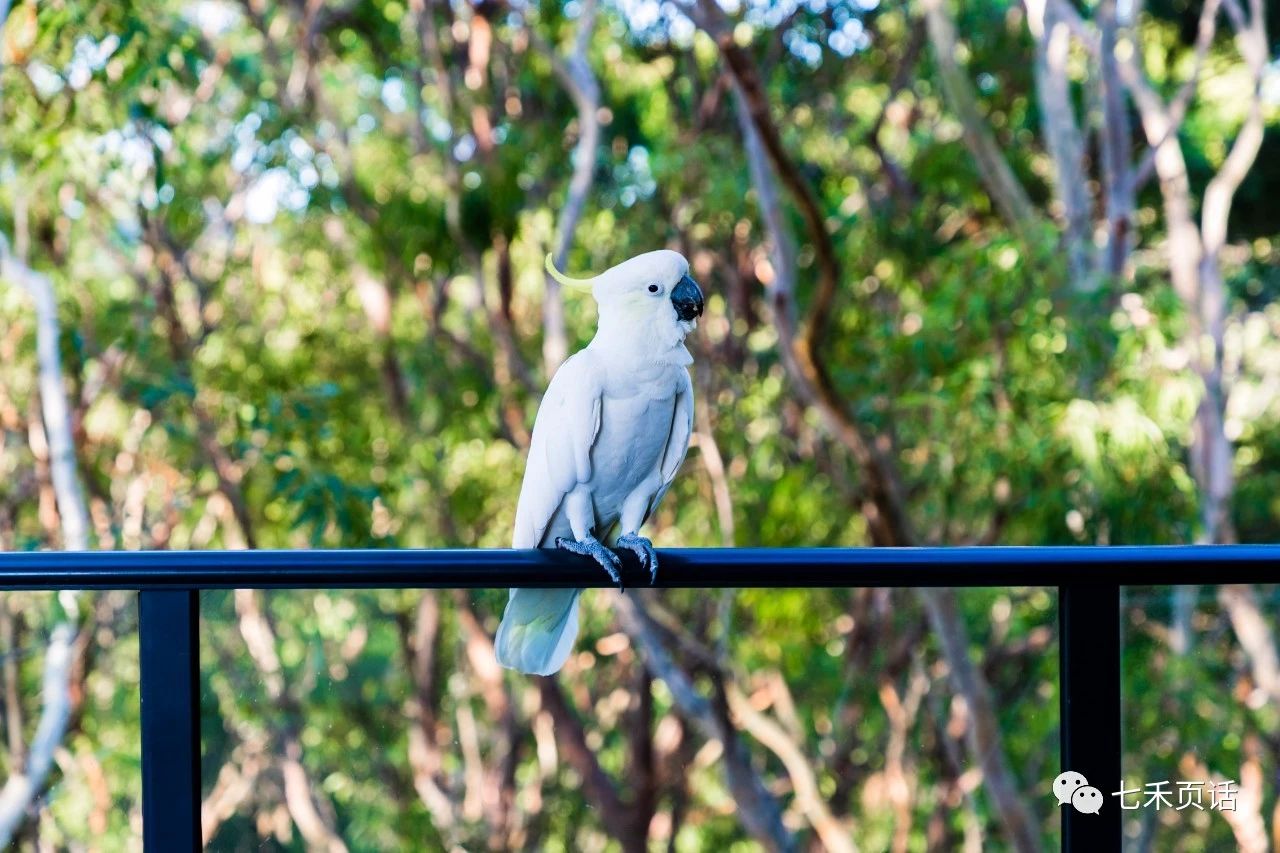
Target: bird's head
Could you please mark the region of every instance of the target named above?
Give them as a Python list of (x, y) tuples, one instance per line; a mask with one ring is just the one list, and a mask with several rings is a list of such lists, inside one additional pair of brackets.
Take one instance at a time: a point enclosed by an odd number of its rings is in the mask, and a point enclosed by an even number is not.
[(688, 261), (679, 253), (668, 250), (658, 250), (633, 257), (592, 278), (578, 279), (568, 277), (556, 270), (551, 254), (546, 257), (547, 272), (566, 288), (591, 292), (599, 307), (601, 332), (645, 342), (659, 349), (671, 349), (682, 344), (685, 336), (696, 328), (697, 320), (703, 313), (704, 299), (701, 289), (690, 277)]

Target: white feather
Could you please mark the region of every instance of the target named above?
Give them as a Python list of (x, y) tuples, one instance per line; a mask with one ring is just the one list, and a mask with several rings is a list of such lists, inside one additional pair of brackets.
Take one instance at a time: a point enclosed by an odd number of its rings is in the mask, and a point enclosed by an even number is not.
[[(667, 300), (648, 300), (644, 288), (650, 281), (675, 281), (687, 272), (687, 262), (675, 252), (657, 252), (627, 261), (597, 278), (596, 297), (601, 307), (599, 331), (589, 346), (568, 359), (555, 374), (539, 407), (517, 510), (513, 548), (553, 547), (556, 537), (575, 538), (565, 505), (569, 495), (584, 486), (590, 496), (593, 535), (603, 541), (618, 524), (629, 498), (642, 501), (636, 528), (655, 510), (685, 456), (692, 427), (692, 384), (685, 366), (692, 361), (682, 339), (692, 325), (681, 324)], [(513, 589), (496, 638), (497, 658), (503, 666), (543, 676), (557, 671), (568, 657), (578, 632), (578, 589)]]
[(567, 659), (578, 631), (578, 598), (581, 591), (572, 589), (524, 589), (512, 589), (495, 642), (498, 660), (504, 666), (530, 674), (549, 675), (559, 670)]

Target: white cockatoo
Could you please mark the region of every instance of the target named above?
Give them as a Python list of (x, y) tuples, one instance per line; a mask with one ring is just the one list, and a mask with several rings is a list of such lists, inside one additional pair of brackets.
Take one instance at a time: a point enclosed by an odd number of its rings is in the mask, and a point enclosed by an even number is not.
[[(687, 369), (693, 358), (683, 343), (704, 310), (703, 292), (689, 276), (689, 263), (678, 252), (662, 250), (636, 256), (591, 279), (571, 279), (557, 271), (549, 254), (545, 267), (565, 288), (591, 291), (599, 308), (598, 331), (588, 346), (567, 359), (555, 374), (539, 407), (516, 514), (513, 548), (557, 547), (594, 558), (621, 588), (621, 561), (604, 543), (615, 530), (619, 533), (613, 545), (633, 551), (655, 580), (658, 566), (652, 543), (637, 532), (665, 494), (685, 456), (693, 424), (692, 383)], [(495, 642), (498, 661), (504, 666), (533, 674), (547, 675), (558, 671), (569, 655), (578, 631), (578, 589), (512, 589)]]

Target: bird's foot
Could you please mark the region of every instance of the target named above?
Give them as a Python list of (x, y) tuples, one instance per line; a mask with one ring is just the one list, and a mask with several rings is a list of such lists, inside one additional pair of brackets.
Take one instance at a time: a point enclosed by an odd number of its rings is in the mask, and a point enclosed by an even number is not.
[(555, 543), (557, 547), (575, 554), (591, 557), (605, 570), (613, 581), (618, 584), (619, 591), (625, 591), (621, 575), (622, 566), (620, 558), (592, 536), (588, 535), (580, 541), (576, 541), (562, 537), (556, 538)]
[(635, 553), (642, 567), (648, 569), (651, 579), (651, 583), (655, 583), (658, 571), (658, 560), (651, 541), (634, 533), (628, 533), (618, 537), (615, 544), (619, 547), (625, 548)]

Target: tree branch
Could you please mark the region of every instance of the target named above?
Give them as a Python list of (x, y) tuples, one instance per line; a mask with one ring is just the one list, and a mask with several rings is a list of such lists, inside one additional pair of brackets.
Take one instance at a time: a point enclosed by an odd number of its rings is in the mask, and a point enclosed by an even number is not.
[(1269, 698), (1272, 703), (1280, 703), (1280, 654), (1277, 649), (1273, 632), (1262, 612), (1252, 588), (1247, 585), (1224, 585), (1219, 591), (1218, 600), (1226, 611), (1237, 639), (1249, 663), (1253, 681)]
[(639, 642), (647, 668), (666, 684), (683, 716), (693, 722), (707, 739), (721, 742), (726, 780), (737, 803), (739, 817), (746, 829), (769, 851), (791, 851), (796, 849), (795, 841), (783, 825), (778, 804), (752, 766), (749, 754), (727, 716), (727, 707), (720, 712), (696, 690), (690, 678), (673, 659), (658, 628), (635, 595), (613, 595), (615, 610), (624, 629)]
[(1018, 793), (1021, 789), (1008, 765), (1001, 739), (999, 725), (992, 703), (988, 686), (969, 657), (969, 640), (957, 609), (954, 590), (929, 588), (916, 591), (924, 604), (934, 631), (950, 669), (950, 677), (954, 692), (965, 702), (970, 717), (966, 735), (970, 756), (982, 769), (985, 786), (992, 798), (997, 816), (1011, 845), (1021, 853), (1030, 853), (1041, 849), (1037, 823)]
[(553, 721), (556, 740), (565, 759), (578, 774), (588, 797), (600, 810), (604, 825), (629, 853), (644, 851), (644, 835), (637, 840), (632, 832), (625, 831), (632, 825), (630, 811), (624, 802), (614, 781), (600, 764), (594, 752), (587, 744), (584, 726), (565, 698), (555, 678), (536, 676), (542, 706), (550, 715)]
[(1223, 4), (1236, 32), (1238, 49), (1253, 74), (1249, 113), (1222, 166), (1210, 181), (1202, 203), (1200, 228), (1195, 223), (1186, 163), (1176, 136), (1205, 52), (1212, 40), (1220, 0), (1207, 0), (1201, 15), (1196, 46), (1196, 70), (1171, 107), (1164, 103), (1147, 80), (1136, 49), (1119, 66), (1141, 115), (1145, 133), (1155, 153), (1153, 159), (1164, 203), (1171, 279), (1189, 319), (1186, 346), (1193, 353), (1192, 366), (1205, 387), (1196, 414), (1191, 451), (1191, 468), (1200, 493), (1201, 541), (1226, 542), (1235, 538), (1228, 505), (1234, 486), (1232, 448), (1224, 427), (1225, 393), (1222, 360), (1228, 295), (1222, 273), (1220, 253), (1226, 239), (1230, 208), (1236, 191), (1256, 160), (1262, 141), (1263, 126), (1261, 82), (1269, 59), (1262, 2), (1251, 2), (1248, 18), (1237, 0), (1228, 0)]
[(945, 0), (923, 0), (927, 26), (943, 89), (962, 126), (964, 140), (973, 157), (980, 176), (1004, 222), (1026, 242), (1031, 237), (1032, 227), (1039, 218), (1025, 190), (1014, 174), (980, 113), (971, 82), (957, 60), (958, 46), (954, 22)]
[[(778, 136), (766, 109), (753, 109), (735, 71), (734, 94), (746, 158), (769, 240), (773, 277), (767, 285), (782, 361), (803, 402), (818, 412), (827, 431), (851, 453), (866, 478), (869, 499), (861, 507), (873, 540), (876, 545), (904, 545), (914, 542), (902, 488), (892, 464), (847, 411), (815, 350), (797, 339), (794, 302), (795, 263), (794, 250), (768, 159), (765, 133), (760, 128), (762, 122), (775, 142), (771, 157), (782, 158), (772, 164), (781, 173), (799, 174), (776, 141)], [(828, 239), (824, 225), (815, 240)]]
[(236, 750), (242, 754), (227, 761), (219, 771), (212, 790), (202, 801), (200, 821), (202, 844), (206, 847), (211, 843), (221, 825), (234, 814), (254, 792), (256, 783), (267, 762), (256, 744), (252, 749), (246, 742)]
[(55, 294), (50, 280), (11, 254), (7, 239), (0, 234), (0, 278), (8, 280), (24, 290), (33, 301), (36, 318), (38, 376), (43, 420), (49, 449), (49, 462), (57, 501), (64, 549), (76, 551), (88, 550), (90, 522), (84, 492), (79, 476), (70, 412), (66, 393), (59, 346), (60, 333)]
[[(10, 254), (8, 240), (0, 234), (0, 277), (16, 284), (30, 295), (35, 305), (39, 385), (44, 427), (64, 549), (89, 550), (89, 513), (79, 476), (70, 413), (63, 376), (59, 347), (60, 332), (55, 294), (50, 280)], [(0, 794), (0, 847), (7, 846), (27, 813), (32, 800), (43, 790), (56, 751), (65, 733), (71, 714), (70, 678), (78, 619), (78, 592), (58, 592), (61, 618), (53, 627), (45, 654), (40, 718), (22, 768), (14, 767)]]
[(0, 604), (0, 643), (3, 649), (4, 712), (6, 728), (9, 768), (17, 768), (25, 765), (26, 747), (23, 737), (23, 714), (20, 691), (17, 650), (19, 639), (17, 620), (7, 601)]
[(733, 38), (733, 31), (716, 0), (700, 0), (698, 17), (703, 27), (715, 41), (735, 84), (735, 95), (740, 111), (745, 110), (778, 178), (787, 188), (798, 208), (815, 251), (818, 274), (810, 307), (806, 334), (797, 341), (803, 360), (810, 364), (822, 384), (829, 385), (819, 355), (829, 324), (840, 275), (836, 253), (818, 197), (786, 151), (777, 127), (771, 116), (767, 93), (753, 60)]
[[(1135, 192), (1143, 187), (1155, 172), (1155, 156), (1165, 140), (1176, 136), (1183, 123), (1199, 82), (1204, 62), (1216, 32), (1216, 21), (1218, 12), (1221, 7), (1221, 0), (1206, 0), (1199, 18), (1192, 71), (1168, 105), (1164, 108), (1167, 115), (1165, 135), (1158, 143), (1151, 143), (1135, 170), (1133, 181)], [(1138, 57), (1131, 55), (1131, 66), (1128, 70), (1129, 81), (1135, 82), (1139, 79), (1145, 79), (1140, 70)], [(1145, 86), (1142, 95), (1151, 110), (1157, 96)], [(1116, 63), (1114, 48), (1109, 55), (1102, 53), (1102, 61)], [(1103, 36), (1106, 37), (1105, 21), (1100, 18), (1100, 23), (1104, 25)]]
[(280, 713), (272, 716), (271, 725), (281, 753), (278, 759), (284, 782), (285, 804), (295, 824), (311, 849), (333, 853), (346, 853), (347, 847), (337, 834), (330, 821), (317, 807), (318, 794), (303, 763), (303, 751), (301, 739), (292, 720), (296, 712), (296, 701), (286, 690), (282, 665), (276, 650), (277, 644), (274, 630), (259, 602), (259, 592), (255, 590), (235, 590), (234, 595), (240, 630), (248, 651), (262, 678), (262, 686), (268, 698)]
[[(1099, 74), (1103, 108), (1103, 126), (1099, 132), (1102, 154), (1107, 224), (1107, 249), (1104, 268), (1106, 273), (1114, 278), (1122, 277), (1130, 250), (1135, 187), (1135, 180), (1130, 161), (1131, 131), (1129, 114), (1115, 54), (1118, 31), (1115, 0), (1100, 0), (1097, 13), (1100, 36)], [(1053, 2), (1055, 10), (1067, 4)]]
[(455, 594), (456, 610), (466, 641), (465, 646), (469, 664), (479, 680), (489, 719), (499, 731), (490, 736), (491, 754), (489, 765), (485, 770), (486, 781), (482, 799), (490, 829), (489, 848), (499, 849), (511, 846), (509, 835), (512, 812), (515, 806), (515, 787), (519, 756), (520, 731), (513, 708), (513, 703), (496, 657), (492, 637), (488, 634), (465, 591), (459, 589)]
[[(1201, 227), (1206, 257), (1213, 257), (1216, 264), (1217, 254), (1225, 243), (1231, 205), (1235, 194), (1255, 162), (1261, 147), (1265, 126), (1261, 88), (1269, 58), (1263, 6), (1260, 2), (1254, 2), (1252, 15), (1246, 20), (1237, 0), (1226, 0), (1225, 6), (1234, 28), (1239, 49), (1252, 73), (1249, 111), (1244, 123), (1222, 165), (1206, 187), (1201, 216)], [(1202, 58), (1199, 41), (1197, 47), (1197, 68)], [(1215, 1), (1207, 0), (1206, 8)], [(1202, 18), (1202, 31), (1206, 27)]]
[[(768, 113), (750, 109), (740, 86), (735, 88), (744, 147), (770, 241), (775, 277), (770, 289), (783, 360), (804, 401), (818, 409), (828, 429), (849, 449), (866, 477), (868, 498), (861, 505), (874, 545), (899, 546), (915, 544), (899, 479), (889, 459), (863, 435), (861, 427), (849, 416), (831, 386), (815, 385), (811, 372), (800, 366), (804, 348), (792, 346), (793, 334), (789, 301), (794, 273), (788, 239), (758, 124)], [(1015, 786), (1011, 784), (997, 722), (987, 694), (986, 683), (967, 657), (967, 643), (953, 641), (965, 637), (965, 629), (949, 592), (921, 591), (935, 631), (952, 639), (942, 645), (955, 676), (954, 687), (973, 710), (975, 732), (980, 729), (980, 736), (971, 740), (973, 758), (987, 769), (997, 809), (1010, 838), (1020, 850), (1037, 850), (1039, 842), (1025, 805), (1018, 799)]]
[[(1040, 0), (1025, 0), (1028, 25), (1036, 46), (1035, 80), (1040, 110), (1042, 131), (1055, 168), (1056, 194), (1062, 204), (1065, 221), (1065, 240), (1069, 272), (1074, 290), (1089, 293), (1098, 286), (1092, 244), (1091, 202), (1088, 193), (1084, 164), (1084, 145), (1072, 102), (1067, 65), (1070, 37), (1069, 25), (1056, 14), (1057, 5)], [(947, 22), (930, 24), (938, 48), (945, 46)], [(944, 12), (928, 12), (931, 21)], [(939, 37), (939, 25), (944, 31)], [(952, 68), (946, 74), (956, 74)], [(936, 7), (943, 9), (942, 1)]]
[(730, 709), (746, 731), (776, 755), (782, 762), (792, 783), (796, 802), (829, 853), (857, 853), (858, 848), (854, 841), (850, 828), (834, 817), (819, 790), (816, 770), (794, 739), (776, 722), (754, 708), (735, 686), (730, 685), (725, 689)]
[(415, 790), (430, 813), (434, 824), (441, 833), (449, 833), (457, 823), (456, 804), (443, 776), (443, 758), (436, 731), (439, 718), (440, 684), (440, 658), (438, 649), (441, 630), (441, 614), (437, 591), (424, 590), (418, 604), (412, 625), (405, 619), (400, 620), (402, 644), (415, 693), (406, 704), (411, 726), (408, 733), (408, 756)]
[[(568, 188), (566, 200), (556, 224), (554, 258), (557, 268), (564, 269), (575, 231), (593, 183), (601, 130), (598, 114), (600, 103), (600, 88), (586, 57), (595, 22), (597, 7), (597, 0), (586, 0), (582, 3), (572, 53), (562, 61), (554, 49), (535, 36), (534, 40), (550, 58), (556, 75), (573, 101), (577, 110), (579, 138), (573, 152), (573, 172)], [(568, 355), (562, 294), (559, 283), (547, 273), (544, 277), (545, 284), (543, 318), (544, 331), (543, 352), (545, 372), (549, 377)]]
[(26, 815), (33, 800), (42, 791), (56, 751), (61, 743), (70, 715), (70, 703), (68, 687), (72, 658), (71, 650), (76, 634), (75, 625), (67, 620), (54, 625), (46, 651), (42, 684), (42, 710), (36, 732), (29, 747), (25, 768), (12, 772), (0, 793), (0, 846), (7, 846)]

